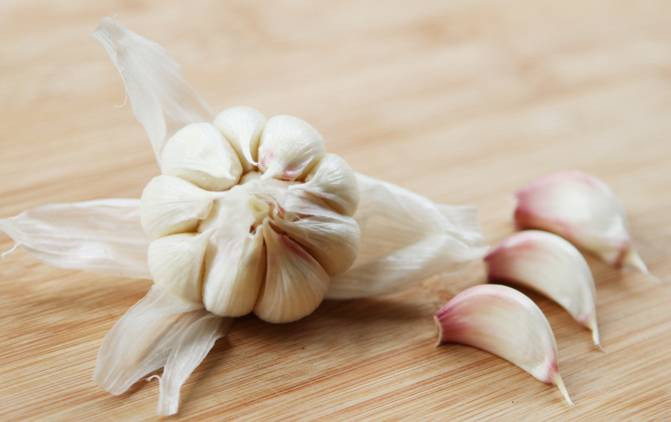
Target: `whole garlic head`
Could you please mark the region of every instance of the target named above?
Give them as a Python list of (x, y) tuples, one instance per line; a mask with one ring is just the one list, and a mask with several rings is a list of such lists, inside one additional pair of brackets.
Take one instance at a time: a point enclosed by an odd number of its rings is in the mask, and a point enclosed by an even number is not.
[(246, 107), (233, 107), (220, 113), (213, 123), (196, 123), (185, 126), (167, 141), (160, 155), (162, 175), (149, 182), (143, 193), (141, 205), (141, 218), (144, 230), (151, 239), (148, 257), (150, 271), (155, 283), (190, 302), (202, 302), (207, 310), (219, 316), (234, 317), (253, 312), (262, 319), (274, 323), (292, 322), (308, 315), (322, 302), (332, 277), (348, 270), (356, 258), (360, 239), (360, 228), (353, 216), (359, 200), (355, 174), (342, 158), (326, 153), (321, 135), (309, 124), (293, 116), (275, 116), (267, 120), (259, 111)]

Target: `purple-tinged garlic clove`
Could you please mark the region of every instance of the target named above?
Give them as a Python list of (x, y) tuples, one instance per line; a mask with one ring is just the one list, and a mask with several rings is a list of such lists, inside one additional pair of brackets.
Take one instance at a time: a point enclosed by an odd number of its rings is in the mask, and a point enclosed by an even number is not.
[(206, 190), (217, 191), (225, 190), (233, 186), (238, 182), (242, 172), (242, 166), (236, 153), (229, 142), (215, 126), (209, 123), (192, 123), (177, 131), (166, 143), (161, 154), (161, 169), (163, 174), (180, 177)]
[(516, 365), (544, 383), (556, 385), (569, 405), (573, 405), (559, 373), (557, 361), (557, 347), (551, 327), (540, 309), (528, 297), (516, 290), (503, 285), (487, 284), (474, 286), (459, 293), (440, 309), (434, 317), (438, 330), (438, 344), (449, 343), (458, 343), (473, 346), (497, 355)]
[(287, 115), (278, 115), (270, 118), (267, 122), (262, 134), (259, 149), (259, 161), (258, 165), (263, 174), (263, 178), (276, 178), (291, 181), (297, 180), (306, 175), (312, 165), (325, 154), (324, 142), (319, 132), (308, 123), (296, 117)]
[(547, 230), (560, 235), (577, 246), (593, 253), (609, 264), (617, 268), (624, 266), (634, 268), (648, 275), (647, 267), (633, 247), (631, 238), (628, 231), (625, 212), (610, 188), (603, 182), (589, 175), (579, 171), (562, 171), (542, 177), (517, 192), (517, 205), (514, 215), (517, 227)]
[(266, 123), (266, 117), (254, 108), (242, 106), (237, 106), (225, 109), (216, 116), (214, 123), (216, 127), (220, 130), (233, 147), (238, 154), (244, 171), (247, 172), (254, 170), (258, 160), (258, 152), (260, 137)]
[(485, 257), (489, 282), (509, 282), (527, 287), (542, 293), (563, 307), (577, 321), (592, 331), (594, 344), (600, 348), (600, 341), (596, 313), (596, 294), (594, 282), (589, 266), (580, 252), (568, 241), (552, 233), (534, 230), (528, 230), (511, 235), (505, 239)]

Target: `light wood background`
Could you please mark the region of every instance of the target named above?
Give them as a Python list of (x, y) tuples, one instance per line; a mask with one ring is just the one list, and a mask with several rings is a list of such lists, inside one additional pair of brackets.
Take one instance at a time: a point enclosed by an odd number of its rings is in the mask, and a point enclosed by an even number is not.
[[(479, 205), (483, 228), (492, 243), (511, 233), (512, 191), (538, 176), (557, 169), (580, 168), (602, 178), (615, 190), (627, 208), (639, 250), (653, 272), (667, 281), (671, 278), (671, 5), (669, 1), (437, 1), (433, 2), (289, 1), (66, 1), (2, 0), (0, 7), (0, 216), (9, 216), (39, 204), (111, 197), (137, 197), (156, 169), (147, 139), (124, 102), (121, 79), (91, 35), (100, 17), (111, 14), (132, 29), (163, 44), (182, 63), (186, 76), (216, 109), (239, 104), (253, 105), (268, 115), (285, 112), (306, 118), (326, 136), (330, 150), (343, 155), (357, 170), (402, 185), (442, 202)], [(483, 280), (478, 267), (458, 276), (435, 278), (397, 295), (371, 300), (324, 303), (313, 315), (297, 323), (275, 327), (250, 317), (239, 320), (184, 386), (181, 420), (296, 419), (450, 420), (470, 418), (530, 419), (671, 419), (671, 286), (654, 285), (635, 273), (621, 273), (590, 260), (597, 281), (599, 318), (606, 354), (594, 351), (588, 334), (555, 304), (533, 295), (548, 316), (558, 341), (561, 372), (577, 406), (567, 409), (556, 390), (537, 381), (511, 364), (484, 352), (461, 346), (434, 348), (433, 312), (460, 289)], [(91, 380), (98, 347), (113, 323), (146, 292), (150, 283), (49, 268), (19, 251), (0, 263), (0, 420), (154, 420), (157, 383), (144, 383), (120, 398), (105, 394)], [(0, 248), (11, 247), (3, 237)]]

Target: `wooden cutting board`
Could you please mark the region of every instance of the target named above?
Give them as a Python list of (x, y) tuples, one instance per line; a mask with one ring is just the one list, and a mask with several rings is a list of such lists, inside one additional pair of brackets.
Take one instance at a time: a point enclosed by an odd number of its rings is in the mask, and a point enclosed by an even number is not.
[[(253, 105), (268, 115), (287, 113), (304, 117), (325, 135), (330, 150), (344, 156), (357, 170), (409, 188), (440, 202), (477, 204), (487, 238), (493, 244), (511, 232), (512, 191), (536, 177), (557, 169), (580, 168), (610, 183), (626, 207), (639, 251), (657, 276), (671, 281), (671, 16), (669, 1), (623, 2), (602, 1), (268, 2), (229, 1), (51, 2), (2, 0), (0, 14), (0, 217), (9, 216), (40, 204), (112, 197), (138, 197), (147, 180), (158, 172), (145, 136), (124, 101), (121, 81), (103, 51), (89, 36), (102, 16), (112, 15), (133, 29), (162, 43), (182, 64), (186, 76), (216, 109), (239, 104)], [(568, 409), (558, 392), (497, 357), (465, 346), (434, 347), (433, 312), (462, 288), (483, 281), (481, 267), (423, 282), (399, 294), (375, 299), (325, 303), (312, 315), (294, 324), (276, 326), (242, 317), (185, 384), (180, 420), (342, 420), (569, 419), (671, 419), (671, 286), (653, 284), (638, 274), (618, 272), (592, 259), (598, 290), (598, 313), (606, 354), (593, 350), (589, 335), (555, 304), (532, 295), (547, 315), (558, 340), (560, 370), (577, 406)], [(0, 420), (154, 420), (157, 397), (157, 383), (142, 383), (118, 398), (101, 391), (91, 380), (98, 347), (113, 323), (148, 290), (149, 282), (50, 268), (20, 251), (0, 261)], [(3, 236), (0, 248), (12, 246)]]

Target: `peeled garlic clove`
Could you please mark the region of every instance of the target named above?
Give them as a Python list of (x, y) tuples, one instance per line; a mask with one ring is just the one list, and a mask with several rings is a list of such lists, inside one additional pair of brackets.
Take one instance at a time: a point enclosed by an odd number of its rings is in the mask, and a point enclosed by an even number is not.
[(296, 117), (285, 115), (277, 115), (268, 120), (262, 134), (259, 150), (259, 167), (263, 173), (264, 178), (276, 178), (293, 181), (298, 179), (305, 175), (309, 169), (325, 152), (323, 140), (319, 132), (306, 122)]
[(341, 216), (333, 212), (314, 206), (302, 208), (309, 214), (292, 221), (285, 218), (273, 218), (273, 223), (291, 238), (307, 250), (321, 265), (329, 275), (341, 274), (351, 267), (357, 255), (360, 237), (360, 232), (358, 224), (353, 218)]
[(343, 158), (335, 154), (326, 154), (308, 175), (305, 183), (292, 185), (289, 189), (295, 192), (299, 192), (305, 194), (309, 197), (317, 198), (325, 202), (331, 209), (340, 214), (352, 216), (356, 210), (359, 202), (359, 191), (357, 186), (355, 174)]
[(579, 171), (562, 171), (545, 176), (528, 185), (516, 193), (518, 202), (515, 212), (515, 221), (520, 228), (535, 228), (554, 232), (564, 237), (579, 247), (592, 252), (614, 267), (629, 266), (648, 274), (647, 269), (637, 252), (633, 249), (631, 237), (628, 232), (625, 213), (614, 194), (605, 183), (589, 175)]
[(206, 236), (188, 233), (168, 236), (157, 239), (151, 242), (148, 249), (148, 264), (154, 283), (182, 298), (194, 302), (201, 302), (201, 291), (202, 265), (207, 242)]
[(560, 237), (551, 233), (533, 230), (527, 230), (512, 235), (505, 239), (491, 252), (485, 258), (490, 282), (510, 282), (528, 287), (545, 295), (556, 302), (569, 312), (573, 318), (592, 331), (594, 344), (600, 347), (600, 342), (596, 314), (595, 298), (596, 294), (593, 278), (589, 267), (583, 256), (572, 244)]
[(238, 106), (225, 109), (215, 117), (214, 125), (221, 131), (231, 144), (238, 154), (244, 171), (247, 172), (252, 171), (257, 163), (258, 148), (260, 137), (266, 123), (266, 117), (255, 109), (248, 107)]
[(255, 197), (237, 191), (230, 196), (219, 201), (219, 211), (217, 219), (219, 229), (213, 231), (206, 258), (206, 268), (204, 280), (203, 298), (206, 309), (217, 315), (234, 317), (244, 315), (252, 311), (256, 303), (265, 275), (265, 252), (263, 234), (258, 226), (267, 214), (267, 206)]
[(277, 323), (283, 323), (295, 321), (308, 315), (314, 311), (322, 301), (329, 285), (329, 276), (318, 262), (304, 249), (286, 234), (277, 233), (266, 220), (261, 229), (265, 240), (267, 255), (267, 262), (265, 282), (254, 311), (258, 317), (268, 322)]
[(552, 329), (542, 312), (528, 297), (516, 290), (506, 286), (490, 284), (471, 287), (458, 294), (439, 310), (434, 318), (437, 326), (439, 335), (438, 344), (449, 343), (460, 343), (476, 347), (504, 358), (527, 372), (542, 382), (557, 385), (569, 405), (573, 405), (558, 371), (557, 358), (558, 353)]
[(163, 174), (177, 176), (189, 181), (204, 189), (216, 191), (226, 190), (237, 183), (242, 173), (242, 166), (233, 148), (216, 127), (209, 123), (192, 123), (177, 131), (167, 142), (161, 154), (161, 167)]
[(195, 230), (201, 220), (207, 217), (212, 207), (213, 197), (212, 193), (199, 188), (191, 183), (172, 176), (161, 175), (153, 178), (145, 188), (142, 194), (140, 207), (142, 227), (149, 237), (153, 239), (167, 235)]

